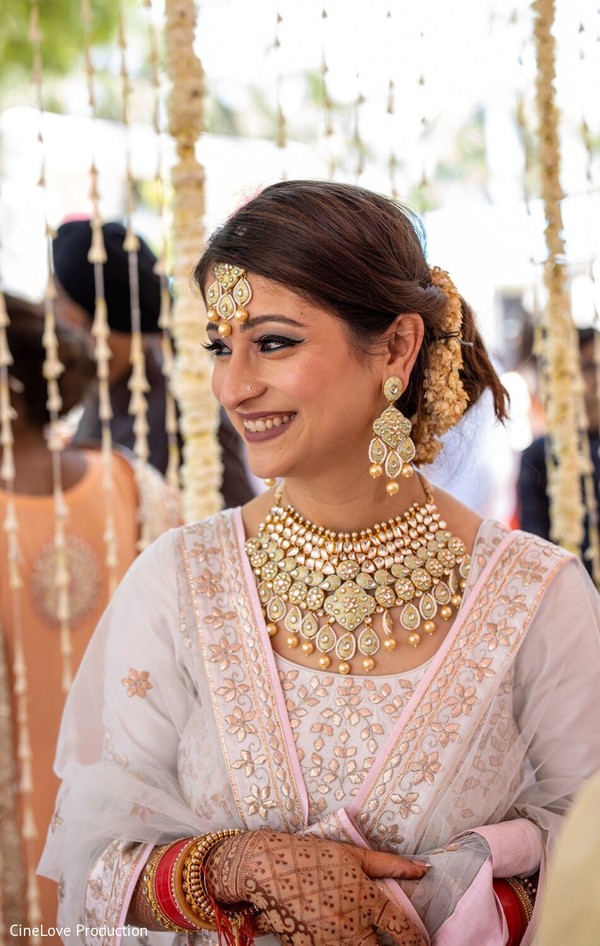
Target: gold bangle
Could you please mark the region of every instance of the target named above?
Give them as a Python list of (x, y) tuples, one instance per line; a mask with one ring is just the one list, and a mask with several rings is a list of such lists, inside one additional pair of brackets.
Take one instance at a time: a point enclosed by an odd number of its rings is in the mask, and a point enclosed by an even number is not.
[[(205, 863), (211, 851), (227, 838), (233, 837), (241, 833), (240, 829), (226, 829), (198, 837), (189, 855), (184, 859), (182, 874), (182, 883), (185, 899), (193, 912), (196, 922), (211, 924), (213, 929), (217, 929), (214, 902), (207, 889), (205, 881), (204, 870)], [(238, 911), (224, 911), (229, 919), (234, 924), (243, 922), (244, 918), (249, 912), (253, 912), (249, 904), (246, 910)]]
[(184, 888), (184, 872), (186, 864), (189, 859), (190, 853), (194, 848), (197, 842), (202, 836), (192, 838), (190, 844), (183, 849), (178, 856), (173, 869), (171, 881), (172, 883), (172, 894), (182, 915), (190, 922), (203, 929), (214, 932), (217, 928), (215, 923), (208, 917), (202, 916), (189, 905), (189, 901)]
[(516, 877), (507, 877), (506, 881), (514, 891), (518, 898), (524, 913), (526, 923), (529, 924), (533, 914), (534, 900), (534, 896), (529, 888), (525, 884), (522, 878)]

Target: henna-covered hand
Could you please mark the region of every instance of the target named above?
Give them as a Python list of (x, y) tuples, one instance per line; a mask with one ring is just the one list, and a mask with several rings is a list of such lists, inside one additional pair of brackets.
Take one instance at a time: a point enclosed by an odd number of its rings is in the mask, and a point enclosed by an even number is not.
[(388, 898), (380, 886), (373, 882), (376, 878), (420, 878), (427, 872), (427, 866), (392, 854), (376, 852), (317, 838), (264, 831), (240, 834), (223, 842), (211, 853), (206, 868), (207, 883), (215, 899), (223, 903), (250, 902), (261, 910), (255, 921), (256, 934), (274, 933), (284, 946), (345, 946), (374, 946), (378, 943), (375, 928), (386, 931), (399, 946), (425, 946), (420, 932), (400, 908)]

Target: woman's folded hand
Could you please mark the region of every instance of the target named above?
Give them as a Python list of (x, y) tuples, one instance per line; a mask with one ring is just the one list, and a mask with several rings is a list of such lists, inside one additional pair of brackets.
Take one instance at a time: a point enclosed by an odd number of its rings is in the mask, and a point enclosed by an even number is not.
[(257, 935), (272, 933), (286, 946), (351, 946), (377, 946), (376, 928), (388, 933), (399, 946), (424, 946), (421, 933), (401, 909), (387, 897), (383, 889), (373, 881), (378, 878), (420, 878), (427, 872), (427, 866), (393, 854), (373, 851), (312, 837), (262, 831), (241, 834), (222, 842), (210, 856), (206, 868), (207, 884), (215, 899), (224, 904), (250, 902), (261, 911), (254, 921)]

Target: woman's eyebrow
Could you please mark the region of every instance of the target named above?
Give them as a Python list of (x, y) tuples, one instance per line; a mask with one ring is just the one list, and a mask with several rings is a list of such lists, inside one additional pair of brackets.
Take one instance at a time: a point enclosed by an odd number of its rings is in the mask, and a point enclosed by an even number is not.
[[(291, 318), (282, 315), (274, 314), (265, 314), (249, 319), (240, 325), (241, 329), (245, 331), (254, 328), (267, 322), (273, 322), (299, 328), (306, 328), (303, 324)], [(217, 324), (208, 322), (207, 331), (211, 329), (217, 331)]]

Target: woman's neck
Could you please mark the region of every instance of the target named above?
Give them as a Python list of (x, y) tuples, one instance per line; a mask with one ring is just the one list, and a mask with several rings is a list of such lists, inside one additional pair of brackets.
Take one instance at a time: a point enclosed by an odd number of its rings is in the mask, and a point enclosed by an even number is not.
[[(21, 431), (15, 438), (14, 449), (15, 471), (14, 489), (17, 493), (31, 495), (51, 495), (54, 490), (54, 458), (47, 445), (43, 431), (31, 428), (27, 432)], [(61, 484), (63, 489), (69, 489), (82, 479), (87, 469), (85, 454), (80, 449), (67, 447), (60, 455)]]
[(383, 522), (401, 515), (415, 502), (424, 503), (428, 500), (422, 479), (416, 474), (408, 479), (400, 479), (398, 492), (391, 497), (386, 491), (384, 478), (379, 478), (374, 481), (363, 476), (355, 482), (341, 484), (321, 483), (313, 481), (286, 479), (280, 488), (282, 504), (291, 504), (302, 516), (315, 524), (336, 532), (353, 532), (368, 528), (378, 522)]

